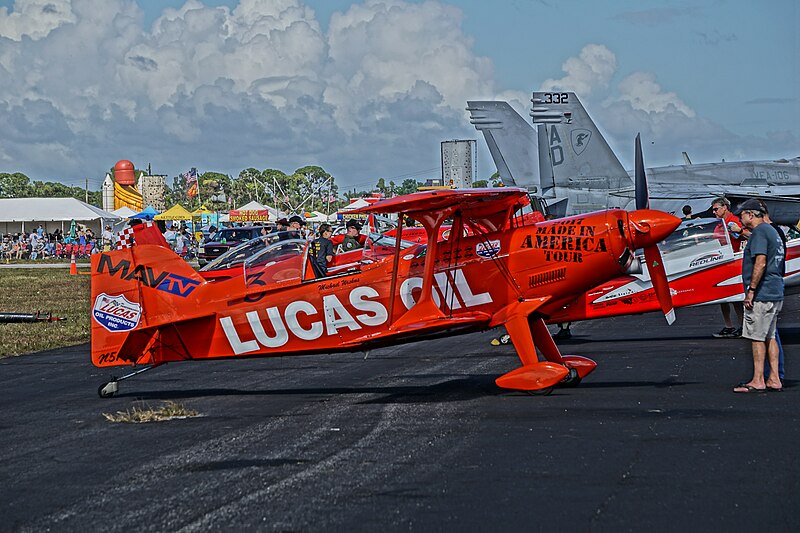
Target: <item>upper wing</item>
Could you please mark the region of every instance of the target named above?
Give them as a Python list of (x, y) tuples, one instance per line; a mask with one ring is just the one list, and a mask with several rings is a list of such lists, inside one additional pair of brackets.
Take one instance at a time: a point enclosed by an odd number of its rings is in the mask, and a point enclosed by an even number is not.
[(527, 193), (525, 189), (517, 188), (497, 188), (448, 190), (425, 191), (379, 201), (370, 206), (354, 210), (353, 213), (403, 213), (413, 218), (416, 214), (423, 215), (433, 212), (444, 211), (457, 208), (465, 219), (469, 219), (490, 222), (489, 226), (498, 229), (507, 221), (511, 213), (528, 203)]

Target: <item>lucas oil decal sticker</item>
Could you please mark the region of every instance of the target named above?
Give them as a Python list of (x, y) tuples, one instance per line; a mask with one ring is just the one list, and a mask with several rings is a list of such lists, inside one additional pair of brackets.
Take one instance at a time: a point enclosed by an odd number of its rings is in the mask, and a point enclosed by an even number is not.
[(480, 242), (476, 244), (475, 249), (476, 254), (481, 257), (488, 258), (493, 257), (500, 253), (500, 248), (501, 248), (499, 240), (492, 240), (485, 243), (484, 242)]
[(95, 321), (106, 329), (111, 332), (124, 332), (133, 330), (138, 326), (141, 315), (141, 305), (127, 300), (123, 295), (113, 296), (101, 292), (96, 299), (93, 307), (92, 314)]

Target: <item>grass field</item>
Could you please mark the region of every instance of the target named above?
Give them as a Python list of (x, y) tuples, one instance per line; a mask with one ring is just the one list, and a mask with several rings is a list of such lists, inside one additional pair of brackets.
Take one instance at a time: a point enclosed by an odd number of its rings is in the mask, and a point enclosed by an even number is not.
[(0, 358), (89, 342), (90, 338), (90, 276), (84, 275), (70, 276), (68, 268), (29, 269), (0, 269), (0, 312), (11, 312), (34, 313), (38, 311), (50, 312), (59, 317), (65, 317), (66, 321), (30, 323), (0, 324)]

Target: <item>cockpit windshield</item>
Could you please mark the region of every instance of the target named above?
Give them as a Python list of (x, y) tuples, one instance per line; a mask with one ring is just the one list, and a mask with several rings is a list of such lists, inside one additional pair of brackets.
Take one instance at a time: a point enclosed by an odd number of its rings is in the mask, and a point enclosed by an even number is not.
[(260, 251), (248, 258), (245, 262), (246, 267), (252, 267), (268, 263), (271, 261), (279, 261), (290, 257), (302, 255), (307, 242), (305, 239), (290, 239), (276, 242), (267, 246)]
[[(271, 249), (277, 243), (299, 240), (304, 246), (305, 240), (297, 238), (301, 235), (294, 231), (283, 231), (276, 232), (247, 241), (235, 247), (223, 254), (200, 269), (200, 271), (209, 271), (225, 269), (240, 265), (246, 261), (250, 264), (261, 264), (259, 263), (250, 263), (249, 260), (255, 256), (262, 257), (267, 249)], [(276, 247), (274, 253), (279, 256), (280, 247)], [(263, 262), (268, 262), (270, 259), (268, 254)]]
[(685, 221), (671, 234), (658, 245), (663, 257), (669, 256), (674, 257), (696, 255), (703, 252), (717, 249), (730, 245), (729, 235), (721, 219), (694, 219)]

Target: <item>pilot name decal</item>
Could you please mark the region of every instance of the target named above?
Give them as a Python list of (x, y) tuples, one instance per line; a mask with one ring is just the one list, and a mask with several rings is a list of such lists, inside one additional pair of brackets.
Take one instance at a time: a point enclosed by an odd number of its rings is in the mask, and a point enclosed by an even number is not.
[(105, 293), (100, 293), (97, 297), (93, 306), (92, 315), (95, 321), (107, 330), (111, 332), (124, 332), (133, 330), (138, 326), (141, 316), (141, 306), (128, 300), (122, 295), (113, 296)]
[(583, 223), (583, 219), (574, 219), (545, 224), (537, 226), (533, 234), (524, 237), (521, 248), (538, 248), (544, 251), (545, 261), (552, 262), (571, 262), (578, 263), (583, 262), (583, 252), (607, 252), (606, 241), (601, 237), (595, 237), (595, 227)]
[[(236, 355), (257, 351), (262, 348), (280, 348), (290, 341), (290, 335), (305, 341), (313, 341), (325, 335), (334, 336), (339, 334), (339, 330), (345, 328), (353, 331), (385, 324), (389, 318), (385, 305), (377, 300), (380, 295), (372, 286), (354, 287), (347, 295), (348, 306), (335, 294), (322, 295), (322, 310), (309, 301), (299, 300), (290, 303), (282, 309), (276, 306), (266, 308), (266, 320), (262, 319), (259, 312), (254, 310), (245, 313), (248, 327), (242, 336), (230, 316), (220, 317), (220, 324), (227, 339)], [(439, 272), (434, 275), (435, 283), (432, 295), (436, 305), (441, 305), (442, 300), (452, 309), (482, 305), (493, 301), (489, 293), (475, 294), (468, 284), (462, 271), (457, 269), (451, 272)], [(405, 279), (400, 288), (400, 296), (405, 308), (410, 309), (416, 302), (412, 294), (415, 289), (422, 287), (422, 278), (413, 277)]]
[(151, 266), (138, 265), (132, 269), (130, 261), (122, 259), (115, 265), (109, 255), (103, 254), (98, 261), (97, 274), (106, 272), (113, 277), (117, 276), (126, 281), (135, 280), (151, 288), (173, 294), (182, 297), (187, 297), (201, 282), (174, 273), (162, 272), (157, 273)]

